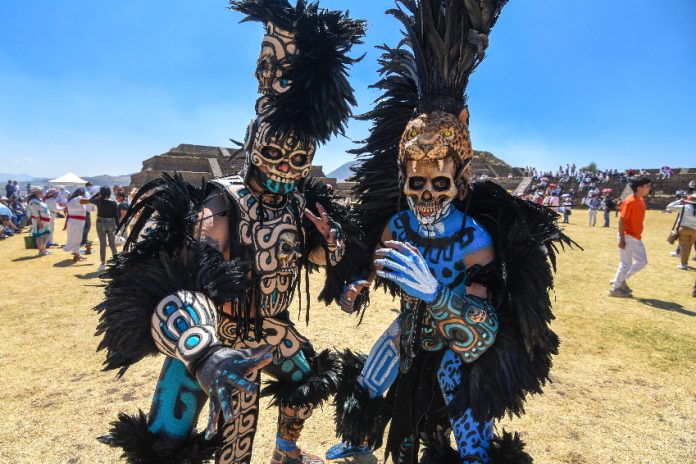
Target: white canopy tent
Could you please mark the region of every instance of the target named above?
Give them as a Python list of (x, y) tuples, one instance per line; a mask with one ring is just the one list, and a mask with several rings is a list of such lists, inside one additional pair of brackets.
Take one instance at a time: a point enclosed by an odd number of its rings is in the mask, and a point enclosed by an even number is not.
[(69, 172), (64, 175), (60, 177), (48, 181), (49, 185), (83, 185), (87, 183), (87, 180), (82, 179), (72, 172)]

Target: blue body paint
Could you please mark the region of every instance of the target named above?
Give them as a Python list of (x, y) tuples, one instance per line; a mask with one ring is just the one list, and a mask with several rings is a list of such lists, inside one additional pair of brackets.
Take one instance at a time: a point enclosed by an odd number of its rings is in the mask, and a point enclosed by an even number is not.
[[(467, 409), (464, 414), (458, 417), (449, 417), (462, 464), (490, 464), (489, 450), (491, 441), (493, 437), (493, 425), (491, 421), (483, 423), (477, 422), (472, 418), (471, 410)], [(462, 368), (463, 363), (460, 357), (452, 351), (448, 349), (443, 356), (437, 376), (446, 404), (451, 403), (462, 381), (463, 372)]]
[[(409, 210), (394, 216), (389, 224), (392, 239), (410, 243), (418, 248), (424, 258), (431, 272), (439, 282), (454, 292), (466, 296), (467, 290), (464, 280), (467, 268), (465, 260), (467, 256), (493, 246), (492, 239), (486, 230), (473, 219), (456, 208), (452, 208), (451, 213), (437, 223), (426, 228), (419, 224), (413, 212)], [(488, 464), (490, 460), (489, 454), (490, 444), (493, 434), (493, 422), (479, 423), (473, 420), (469, 409), (462, 416), (450, 418), (462, 464)], [(452, 350), (446, 349), (438, 374), (438, 378), (445, 402), (449, 404), (462, 381), (463, 371), (461, 358)], [(441, 343), (434, 343), (429, 347), (423, 343), (422, 348), (438, 351), (446, 347)], [(434, 327), (424, 327), (423, 340), (429, 339), (428, 334), (436, 335)], [(444, 241), (438, 244), (438, 239), (446, 239), (460, 236), (458, 240)], [(430, 341), (440, 339), (434, 336)], [(412, 238), (417, 233), (416, 241)]]
[(188, 372), (184, 364), (179, 360), (167, 357), (164, 362), (153, 399), (149, 415), (148, 429), (151, 433), (164, 436), (170, 439), (183, 439), (187, 438), (195, 426), (201, 410), (205, 403), (207, 397), (200, 387), (197, 381)]
[[(439, 282), (455, 291), (462, 294), (466, 294), (466, 288), (463, 277), (466, 270), (466, 256), (493, 246), (489, 233), (473, 219), (456, 208), (452, 208), (450, 214), (437, 223), (426, 228), (419, 224), (413, 212), (409, 210), (396, 215), (389, 221), (389, 230), (393, 240), (407, 242), (417, 247), (427, 262), (428, 266)], [(414, 242), (409, 236), (408, 230), (417, 232), (423, 240), (432, 239), (444, 239), (462, 233), (462, 239), (440, 247), (433, 246), (429, 247)]]
[(358, 381), (367, 391), (372, 399), (382, 396), (389, 388), (396, 378), (399, 370), (399, 318), (397, 318), (389, 327), (375, 344), (369, 354), (364, 367), (358, 379)]

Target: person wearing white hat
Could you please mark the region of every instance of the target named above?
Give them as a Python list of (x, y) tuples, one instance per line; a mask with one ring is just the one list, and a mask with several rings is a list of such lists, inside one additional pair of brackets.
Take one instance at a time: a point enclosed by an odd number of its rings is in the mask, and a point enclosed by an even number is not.
[(35, 186), (31, 188), (28, 203), (28, 210), (31, 220), (31, 234), (35, 239), (39, 252), (39, 256), (44, 256), (50, 253), (47, 249), (50, 233), (50, 215), (47, 204), (43, 202), (44, 191), (42, 187)]

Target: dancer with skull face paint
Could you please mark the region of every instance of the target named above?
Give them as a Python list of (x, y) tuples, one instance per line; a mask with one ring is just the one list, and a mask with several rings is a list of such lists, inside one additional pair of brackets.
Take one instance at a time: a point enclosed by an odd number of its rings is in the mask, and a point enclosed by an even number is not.
[[(374, 110), (361, 117), (374, 123), (365, 145), (354, 152), (362, 158), (356, 173), (357, 210), (368, 246), (376, 250), (373, 258), (354, 270), (354, 280), (348, 282), (340, 302), (346, 311), (354, 311), (374, 280), (401, 298), (401, 313), (366, 356), (345, 351), (339, 387), (335, 400), (337, 436), (343, 440), (326, 453), (332, 459), (370, 452), (380, 446), (386, 425), (391, 421), (386, 450), (395, 463), (417, 463), (420, 447), (424, 446), (421, 462), (502, 463), (531, 463), (518, 434), (495, 435), (492, 421), (508, 413), (520, 415), (526, 394), (542, 392), (559, 340), (548, 325), (553, 318), (549, 300), (556, 243), (573, 244), (556, 226), (556, 214), (512, 196), (493, 182), (470, 182), (473, 152), (469, 135), (469, 116), (465, 94), (469, 76), (484, 57), (489, 34), (506, 1), (471, 2), (459, 0), (397, 0), (399, 9), (389, 11), (402, 23), (405, 36), (399, 48), (382, 47), (381, 72), (385, 77), (373, 86), (384, 91)], [(457, 451), (449, 446), (449, 434), (454, 434)]]
[[(106, 368), (124, 370), (146, 355), (162, 352), (167, 356), (148, 415), (120, 415), (104, 442), (123, 448), (125, 457), (132, 463), (206, 463), (215, 452), (217, 463), (250, 463), (261, 396), (268, 395), (279, 409), (276, 443), (272, 464), (322, 463), (296, 446), (305, 421), (337, 388), (338, 359), (328, 350), (317, 353), (289, 319), (289, 307), (297, 290), (302, 311), (302, 268), (304, 273), (307, 323), (309, 319), (308, 268), (315, 265), (326, 266), (327, 280), (320, 298), (327, 302), (338, 299), (346, 269), (352, 266), (345, 250), (361, 253), (359, 230), (349, 222), (348, 212), (335, 202), (329, 188), (308, 177), (316, 147), (343, 130), (355, 101), (346, 77), (348, 66), (356, 61), (347, 55), (364, 34), (364, 22), (351, 20), (344, 12), (324, 10), (300, 0), (294, 7), (284, 0), (233, 0), (230, 7), (265, 25), (266, 31), (256, 72), (262, 94), (256, 104), (257, 114), (247, 130), (245, 166), (241, 175), (213, 179), (199, 189), (168, 175), (141, 188), (123, 222), (132, 227), (126, 250), (108, 270), (107, 300), (97, 308), (101, 315), (99, 334), (105, 336), (99, 348), (107, 350)], [(211, 400), (206, 435), (196, 434), (194, 428), (207, 396)], [(146, 222), (154, 222), (153, 230), (141, 241), (137, 241)], [(260, 371), (273, 378), (260, 393)]]

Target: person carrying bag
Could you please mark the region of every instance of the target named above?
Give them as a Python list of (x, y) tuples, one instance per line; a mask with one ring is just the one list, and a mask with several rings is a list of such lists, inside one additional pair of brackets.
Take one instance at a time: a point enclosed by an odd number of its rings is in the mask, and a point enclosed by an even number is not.
[(677, 241), (679, 235), (678, 231), (682, 221), (684, 213), (683, 209), (681, 212), (679, 212), (672, 229), (667, 239), (668, 243), (672, 245)]

